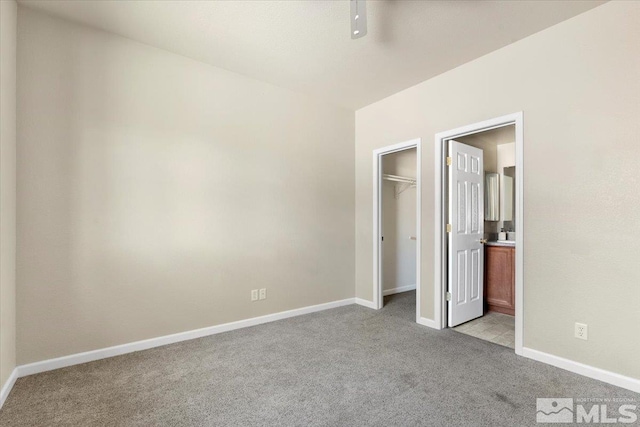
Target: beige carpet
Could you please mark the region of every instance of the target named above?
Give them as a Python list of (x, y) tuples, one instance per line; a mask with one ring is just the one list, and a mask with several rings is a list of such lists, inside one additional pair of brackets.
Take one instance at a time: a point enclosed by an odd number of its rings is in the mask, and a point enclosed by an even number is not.
[(517, 356), (513, 350), (449, 330), (438, 331), (415, 324), (415, 291), (388, 297), (384, 310), (377, 311), (354, 305), (62, 369), (19, 379), (0, 413), (0, 426), (418, 426), (536, 426), (536, 397), (567, 397), (640, 398), (637, 394)]

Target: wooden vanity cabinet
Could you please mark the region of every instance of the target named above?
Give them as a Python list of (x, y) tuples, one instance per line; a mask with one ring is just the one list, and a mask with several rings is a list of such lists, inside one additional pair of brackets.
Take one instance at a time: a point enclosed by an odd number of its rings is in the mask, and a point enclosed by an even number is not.
[(515, 314), (515, 247), (493, 246), (485, 246), (485, 269), (484, 288), (486, 308), (488, 310), (511, 315)]

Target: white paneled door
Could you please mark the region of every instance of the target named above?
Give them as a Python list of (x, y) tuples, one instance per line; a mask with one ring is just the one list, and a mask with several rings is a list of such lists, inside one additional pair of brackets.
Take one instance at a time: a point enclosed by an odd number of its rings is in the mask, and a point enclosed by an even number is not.
[(484, 237), (484, 171), (482, 150), (451, 140), (449, 146), (450, 165), (448, 165), (449, 193), (449, 223), (451, 227), (448, 233), (448, 291), (450, 295), (448, 303), (448, 326), (452, 327), (483, 315)]

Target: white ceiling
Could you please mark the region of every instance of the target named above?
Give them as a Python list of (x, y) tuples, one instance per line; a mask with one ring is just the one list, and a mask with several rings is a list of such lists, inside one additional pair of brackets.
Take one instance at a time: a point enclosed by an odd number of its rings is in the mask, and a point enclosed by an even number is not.
[(263, 1), (43, 1), (21, 0), (22, 5), (114, 33), (263, 81), (328, 100), (353, 109), (360, 108), (597, 6), (604, 1), (410, 1), (390, 0), (368, 1), (368, 36), (354, 41), (350, 37), (349, 0)]

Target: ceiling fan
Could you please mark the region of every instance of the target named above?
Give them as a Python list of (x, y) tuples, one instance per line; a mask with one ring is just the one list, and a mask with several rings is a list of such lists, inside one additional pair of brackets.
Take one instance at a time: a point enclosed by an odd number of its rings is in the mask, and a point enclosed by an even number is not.
[(367, 35), (366, 0), (350, 0), (351, 33), (351, 39), (357, 39)]

